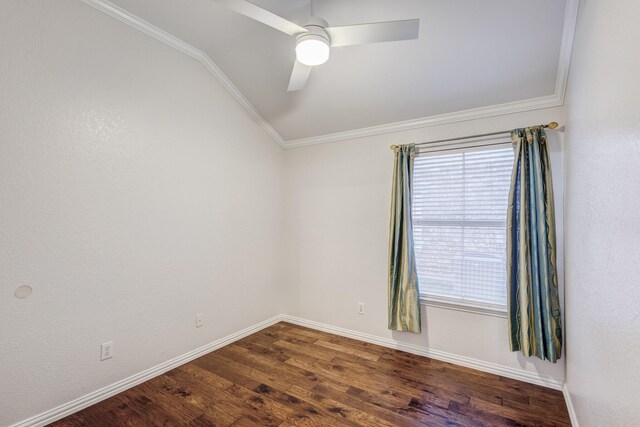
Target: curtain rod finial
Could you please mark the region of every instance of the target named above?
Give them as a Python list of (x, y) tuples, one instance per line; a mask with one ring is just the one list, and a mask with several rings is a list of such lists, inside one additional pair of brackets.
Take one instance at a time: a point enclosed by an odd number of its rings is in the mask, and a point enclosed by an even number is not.
[(546, 126), (550, 129), (555, 129), (559, 126), (557, 122), (553, 121), (555, 122), (551, 122)]
[(390, 148), (392, 150), (394, 150), (398, 147), (395, 145), (391, 145)]

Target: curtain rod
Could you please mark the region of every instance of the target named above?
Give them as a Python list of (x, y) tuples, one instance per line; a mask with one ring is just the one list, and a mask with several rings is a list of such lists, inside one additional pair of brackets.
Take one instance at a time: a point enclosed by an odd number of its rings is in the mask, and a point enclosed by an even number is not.
[[(454, 138), (423, 142), (414, 144), (416, 146), (426, 145), (431, 144), (445, 142), (462, 140), (469, 139), (491, 136), (504, 134), (512, 132), (510, 130), (481, 134), (473, 135), (462, 137)], [(542, 125), (543, 128), (555, 129), (559, 126), (557, 122), (551, 122), (548, 124)], [(391, 145), (389, 149), (394, 150), (399, 146), (395, 145)]]

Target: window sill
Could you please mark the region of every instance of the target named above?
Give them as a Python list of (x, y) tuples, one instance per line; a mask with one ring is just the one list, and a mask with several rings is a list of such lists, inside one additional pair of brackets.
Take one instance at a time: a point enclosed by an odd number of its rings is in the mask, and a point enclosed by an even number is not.
[(494, 305), (490, 304), (474, 303), (463, 302), (459, 301), (433, 297), (429, 296), (421, 295), (420, 300), (422, 305), (445, 309), (490, 316), (503, 318), (507, 318), (507, 310), (505, 306)]

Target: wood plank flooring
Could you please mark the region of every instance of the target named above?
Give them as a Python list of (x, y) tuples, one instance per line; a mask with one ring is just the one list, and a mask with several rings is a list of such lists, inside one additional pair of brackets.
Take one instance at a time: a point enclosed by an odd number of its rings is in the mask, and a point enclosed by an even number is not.
[(193, 361), (52, 424), (57, 427), (72, 426), (363, 426), (570, 426), (568, 412), (561, 392), (498, 376), (282, 322)]

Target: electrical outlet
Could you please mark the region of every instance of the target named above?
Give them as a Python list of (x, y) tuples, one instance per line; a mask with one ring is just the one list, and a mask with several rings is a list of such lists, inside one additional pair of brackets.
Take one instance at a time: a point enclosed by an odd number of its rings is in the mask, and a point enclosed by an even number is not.
[(200, 327), (203, 326), (204, 322), (203, 315), (201, 314), (197, 314), (196, 317), (196, 327)]
[(108, 342), (104, 343), (101, 346), (101, 360), (104, 360), (109, 359), (113, 357), (113, 341)]
[(364, 315), (365, 313), (365, 304), (361, 302), (359, 303), (358, 304), (358, 309), (357, 313), (361, 315)]

